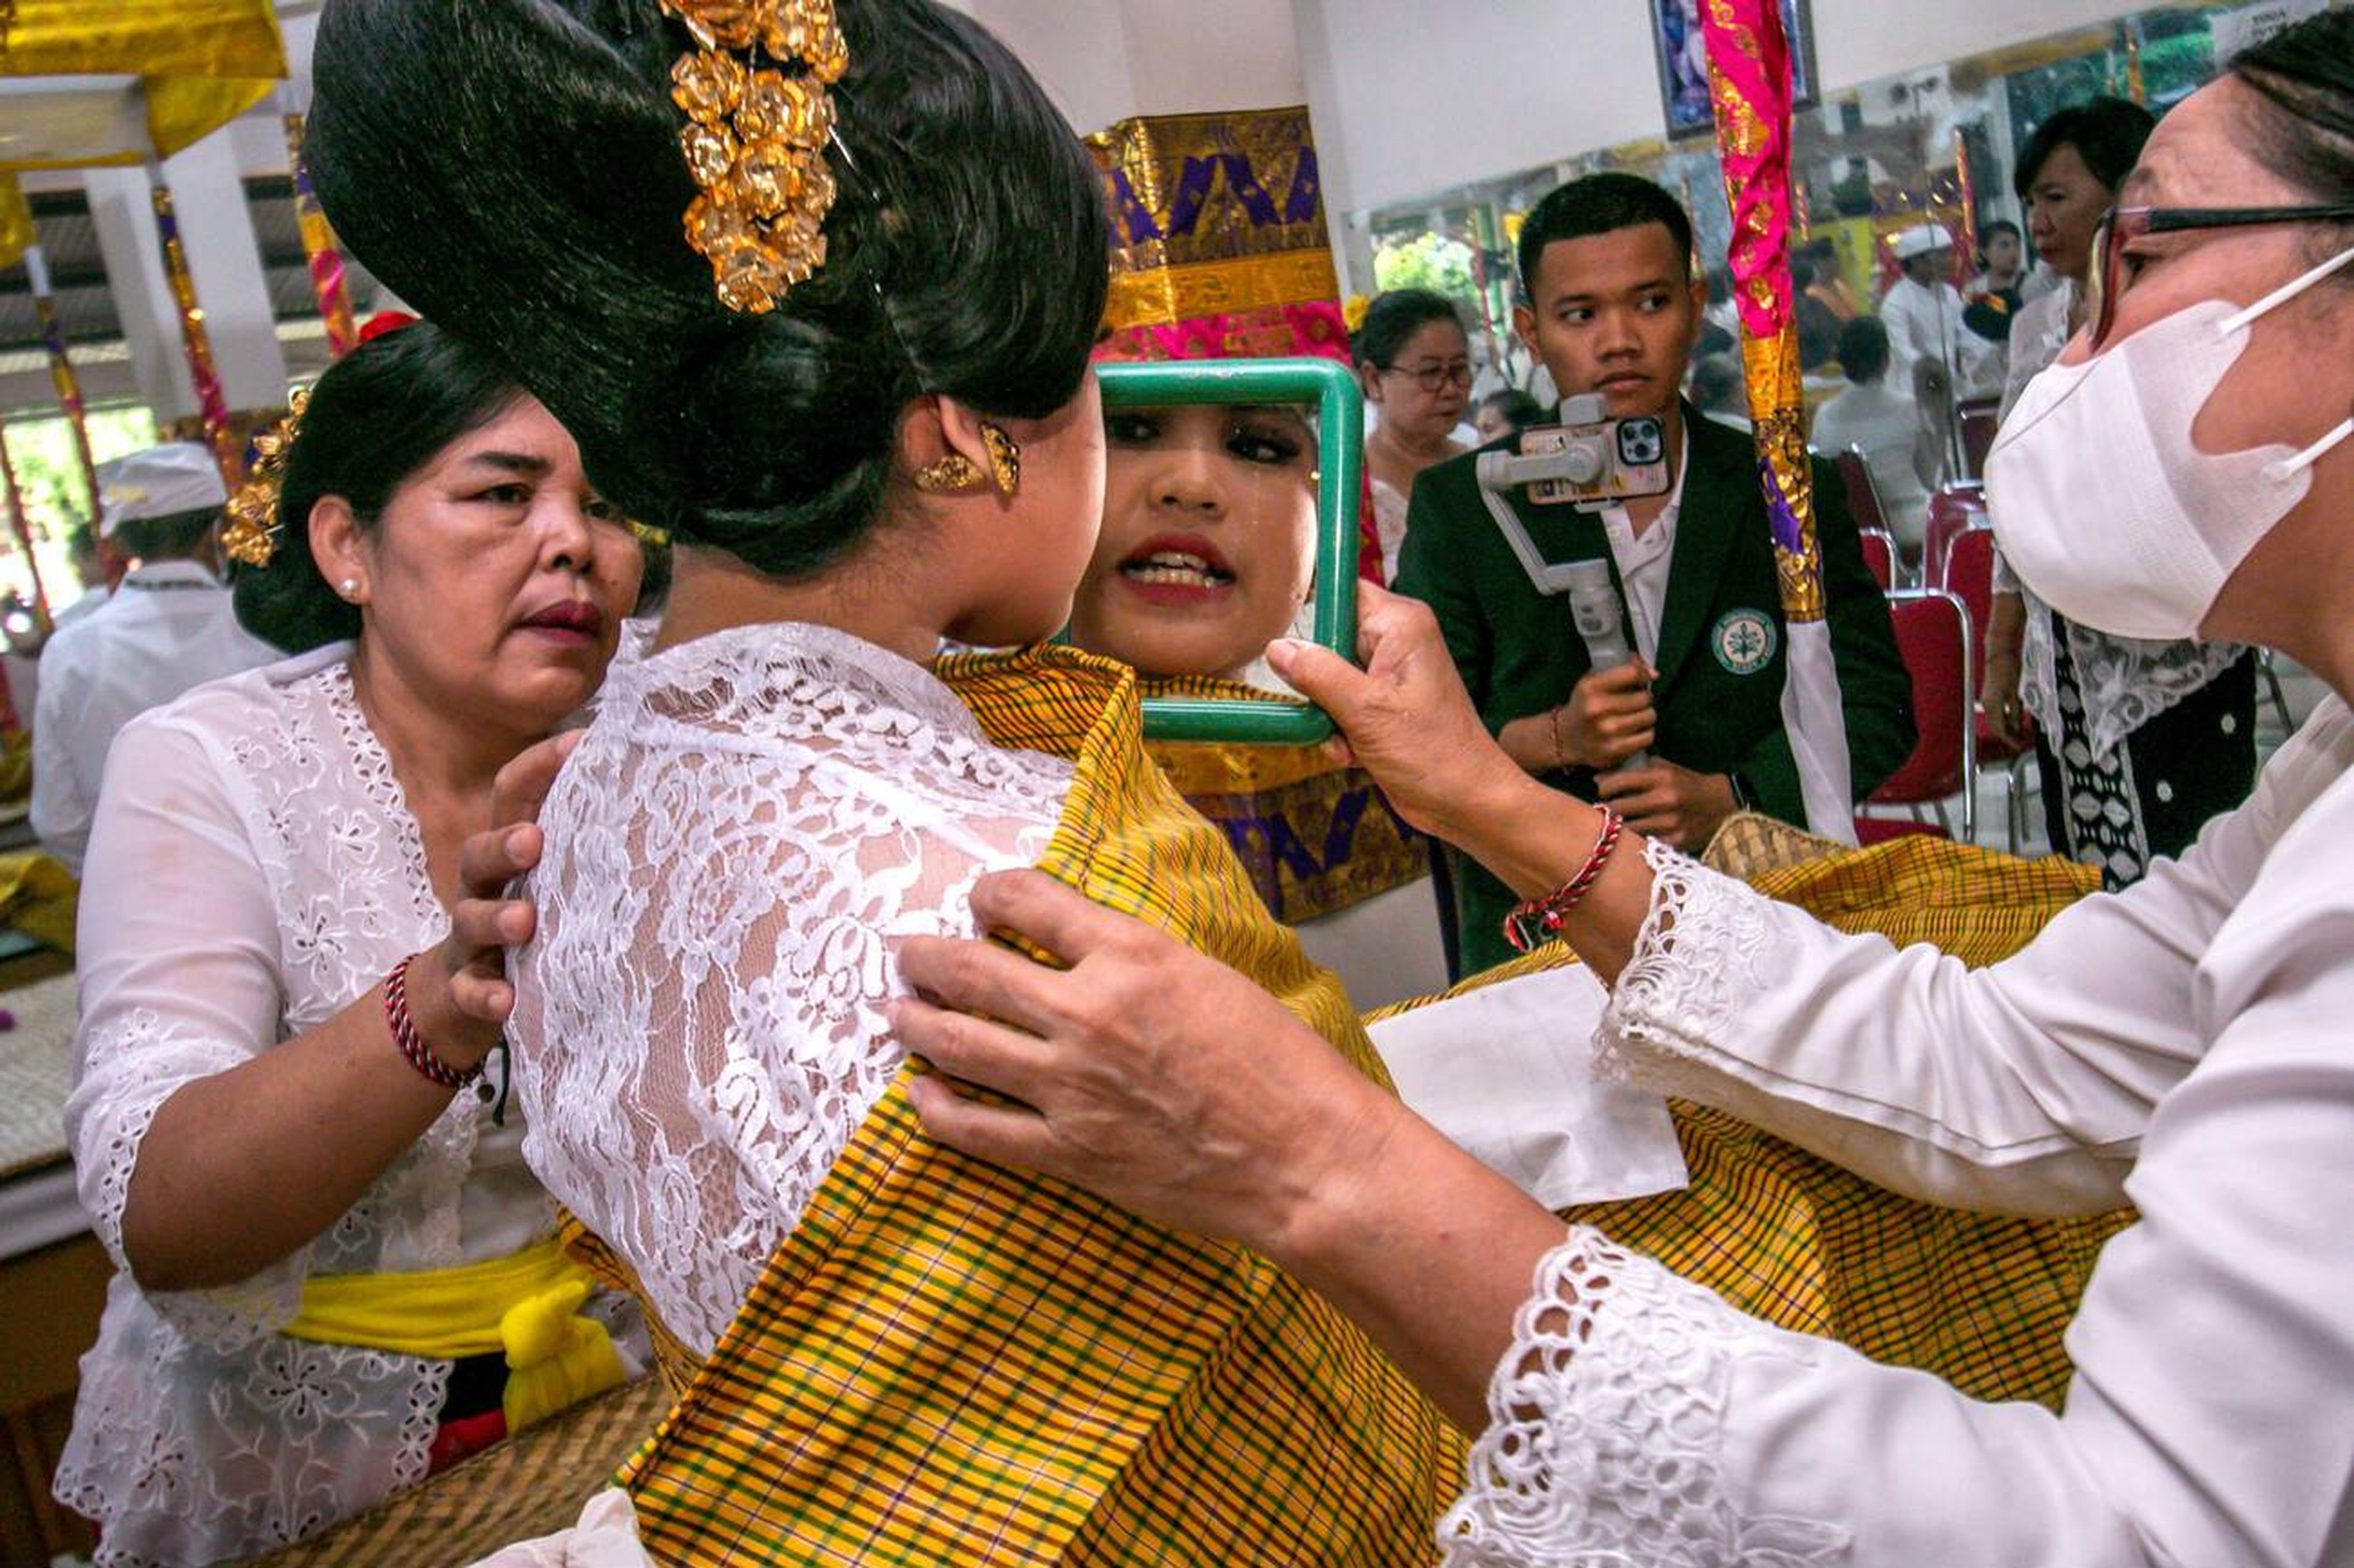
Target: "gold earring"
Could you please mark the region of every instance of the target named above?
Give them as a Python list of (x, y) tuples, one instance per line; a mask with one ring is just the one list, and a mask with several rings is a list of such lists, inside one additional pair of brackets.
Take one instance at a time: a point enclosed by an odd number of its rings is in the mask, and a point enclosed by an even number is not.
[(980, 432), (987, 453), (996, 486), (1003, 495), (1010, 498), (1018, 491), (1021, 476), (1020, 447), (1006, 432), (995, 425), (984, 422), (980, 425)]
[(981, 481), (981, 473), (976, 465), (960, 454), (952, 452), (917, 471), (914, 482), (918, 492), (932, 494), (951, 493), (970, 489)]

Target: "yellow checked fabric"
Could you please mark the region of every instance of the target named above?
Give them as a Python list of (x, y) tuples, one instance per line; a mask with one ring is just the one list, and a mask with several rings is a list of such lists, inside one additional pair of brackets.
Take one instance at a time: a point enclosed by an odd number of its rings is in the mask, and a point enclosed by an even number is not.
[[(2031, 1399), (2057, 1407), (2072, 1371), (2062, 1341), (2103, 1244), (2132, 1220), (2129, 1213), (2081, 1220), (2036, 1220), (1963, 1213), (1901, 1197), (1713, 1108), (1670, 1101), (1691, 1182), (1682, 1192), (1569, 1211), (1568, 1214), (1721, 1294), (1742, 1309), (1788, 1330), (1834, 1338), (1877, 1360), (1928, 1371), (1982, 1400)], [(2098, 886), (2094, 872), (2059, 859), (2026, 862), (1920, 835), (1868, 850), (1845, 852), (1751, 877), (1750, 885), (1850, 932), (1878, 931), (1901, 945), (1925, 941), (1976, 966), (1996, 962), (2020, 949), (2061, 910)], [(1576, 960), (1557, 944), (1468, 980), (1458, 991)]]
[[(936, 1565), (1165, 1563), (1393, 1565), (1432, 1561), (1436, 1516), (1461, 1484), (1462, 1442), (1356, 1329), (1320, 1298), (1244, 1250), (1169, 1234), (1065, 1187), (967, 1160), (924, 1139), (899, 1086), (864, 1123), (664, 1425), (625, 1471), (647, 1549), (663, 1563)], [(1266, 984), (1375, 1079), (1387, 1081), (1344, 994), (1267, 916), (1221, 836), (1184, 805), (1143, 753), (1134, 676), (1126, 667), (1066, 649), (944, 660), (938, 670), (996, 740), (1074, 758), (1077, 779), (1042, 866), (1097, 900), (1167, 928)]]

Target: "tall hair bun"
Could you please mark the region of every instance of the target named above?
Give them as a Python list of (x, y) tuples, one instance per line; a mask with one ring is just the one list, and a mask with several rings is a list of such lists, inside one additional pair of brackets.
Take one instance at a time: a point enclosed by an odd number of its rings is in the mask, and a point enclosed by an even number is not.
[(323, 206), (356, 256), (422, 313), (498, 356), (576, 437), (590, 478), (640, 520), (780, 575), (813, 569), (846, 552), (872, 524), (887, 479), (899, 408), (928, 390), (1009, 418), (1041, 418), (1069, 400), (1084, 375), (1108, 281), (1106, 223), (1092, 161), (1028, 73), (978, 24), (929, 0), (837, 0), (852, 66), (838, 88), (841, 194), (826, 221), (828, 264), (762, 316), (727, 311), (682, 225), (698, 192), (683, 158), (670, 71), (690, 39), (652, 0), (330, 0), (313, 54), (316, 97), (306, 145)]

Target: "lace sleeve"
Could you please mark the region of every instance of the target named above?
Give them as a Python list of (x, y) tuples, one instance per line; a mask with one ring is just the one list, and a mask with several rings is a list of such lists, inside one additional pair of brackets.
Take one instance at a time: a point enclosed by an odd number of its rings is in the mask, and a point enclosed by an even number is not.
[(1728, 1390), (1735, 1362), (1745, 1356), (1803, 1360), (1805, 1341), (1763, 1330), (1705, 1290), (1579, 1226), (1539, 1264), (1534, 1294), (1517, 1315), (1512, 1343), (1490, 1389), (1490, 1425), (1469, 1455), (1467, 1489), (1440, 1525), (1447, 1568), (1799, 1568), (1847, 1560), (1847, 1533), (1824, 1520), (1744, 1514), (1730, 1494), (1722, 1448)]
[(549, 1190), (628, 1260), (665, 1326), (690, 1346), (707, 1352), (902, 1061), (884, 1010), (899, 990), (893, 945), (908, 935), (970, 934), (965, 894), (981, 870), (1032, 861), (1051, 833), (1061, 781), (998, 780), (948, 797), (958, 767), (998, 766), (971, 747), (883, 772), (890, 755), (849, 726), (761, 748), (665, 728), (641, 715), (630, 723), (600, 716), (542, 813), (549, 846), (534, 883), (541, 933), (517, 961), (517, 1095), (528, 1125), (525, 1156)]
[[(76, 1044), (75, 1086), (64, 1112), (81, 1203), (117, 1266), (131, 1273), (122, 1243), (128, 1188), (152, 1121), (164, 1104), (187, 1083), (235, 1067), (276, 1042), (281, 1008), (278, 923), (264, 879), (213, 758), (194, 734), (153, 718), (127, 726), (114, 743), (98, 810), (82, 891), (83, 908), (107, 911), (107, 918), (82, 923), (78, 958), (82, 1012)], [(293, 1316), (306, 1267), (307, 1247), (245, 1282), (218, 1290), (150, 1294), (154, 1305), (193, 1340), (224, 1351), (258, 1339)]]
[(1652, 906), (1596, 1032), (1596, 1063), (1606, 1075), (1727, 1110), (1894, 1190), (1934, 1202), (2022, 1213), (2084, 1214), (2115, 1208), (2152, 1108), (2202, 1054), (2190, 991), (2199, 957), (2236, 900), (2257, 827), (2253, 818), (2221, 825), (2195, 854), (2125, 896), (2088, 899), (2062, 913), (2026, 949), (2004, 963), (1976, 970), (1925, 944), (1899, 949), (1879, 935), (1846, 935), (1654, 842), (1646, 851), (1655, 880)]

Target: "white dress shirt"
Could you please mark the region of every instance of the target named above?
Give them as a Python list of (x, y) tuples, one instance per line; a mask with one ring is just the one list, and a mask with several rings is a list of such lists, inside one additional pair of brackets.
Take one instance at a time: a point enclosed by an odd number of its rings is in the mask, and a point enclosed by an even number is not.
[(1811, 442), (1818, 451), (1835, 456), (1853, 447), (1861, 450), (1885, 512), (1890, 529), (1902, 543), (1917, 551), (1923, 541), (1929, 497), (1914, 466), (1914, 456), (1921, 424), (1920, 407), (1907, 392), (1893, 387), (1885, 375), (1876, 381), (1850, 386), (1825, 404), (1815, 417)]
[(101, 585), (85, 591), (70, 604), (54, 611), (51, 618), (53, 633), (86, 619), (101, 609), (111, 600), (111, 590)]
[(1964, 323), (1966, 302), (1950, 282), (1923, 285), (1905, 276), (1891, 287), (1882, 302), (1881, 316), (1889, 332), (1897, 386), (1909, 388), (1914, 363), (1924, 357), (1938, 361), (1948, 367), (1954, 397), (1963, 398), (1999, 392), (2003, 385), (2004, 346), (1981, 336)]
[(1621, 504), (1604, 509), (1600, 514), (1625, 594), (1631, 636), (1637, 652), (1649, 665), (1657, 668), (1659, 628), (1668, 589), (1685, 476), (1689, 466), (1689, 430), (1680, 443), (1675, 484), (1661, 510), (1647, 529), (1638, 533), (1628, 510)]
[(81, 872), (107, 757), (115, 736), (130, 720), (207, 682), (276, 662), (279, 652), (243, 630), (234, 617), (231, 593), (210, 571), (191, 561), (164, 561), (133, 567), (102, 606), (58, 629), (41, 653), (33, 726), (34, 765), (30, 822), (44, 847), (79, 877)]
[(2269, 1568), (2354, 1563), (2354, 715), (2333, 697), (2268, 765), (2251, 800), (2126, 893), (2083, 900), (2010, 960), (1975, 971), (1931, 948), (1844, 934), (1654, 845), (1655, 905), (1599, 1030), (1599, 1054), (1640, 1085), (1721, 1107), (1897, 1191), (1951, 1206), (2043, 1214), (2090, 1214), (2131, 1202), (2141, 1217), (2105, 1247), (2066, 1340), (2076, 1371), (2063, 1410), (1973, 1402), (1938, 1380), (1745, 1318), (1713, 1295), (1580, 1227), (1540, 1270), (1540, 1299), (1575, 1298), (1547, 1323), (1532, 1303), (1499, 1374), (1468, 1493), (1449, 1520), (1456, 1563), (2000, 1563), (2011, 1568)]

